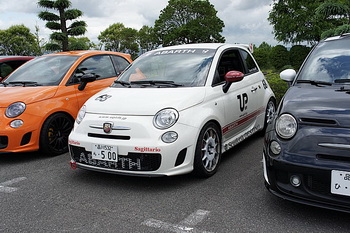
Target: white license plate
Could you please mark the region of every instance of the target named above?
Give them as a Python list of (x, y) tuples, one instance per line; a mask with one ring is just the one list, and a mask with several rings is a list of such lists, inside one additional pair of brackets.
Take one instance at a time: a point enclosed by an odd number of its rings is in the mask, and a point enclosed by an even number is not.
[(331, 193), (336, 194), (348, 196), (350, 196), (350, 172), (344, 171), (332, 170), (331, 177)]
[(118, 159), (118, 155), (117, 146), (106, 145), (98, 144), (93, 144), (92, 149), (92, 159), (95, 159), (109, 161), (117, 161)]

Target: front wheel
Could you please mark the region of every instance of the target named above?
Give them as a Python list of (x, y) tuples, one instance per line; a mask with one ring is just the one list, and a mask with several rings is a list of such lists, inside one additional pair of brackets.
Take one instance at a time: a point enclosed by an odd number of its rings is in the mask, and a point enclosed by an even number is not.
[(68, 152), (68, 137), (73, 127), (73, 119), (69, 116), (63, 113), (56, 113), (47, 118), (42, 127), (40, 135), (40, 151), (44, 154), (50, 156), (54, 156), (62, 154)]
[(196, 146), (194, 161), (194, 173), (201, 177), (209, 177), (215, 174), (218, 168), (221, 158), (221, 136), (220, 131), (216, 124), (211, 122), (206, 124), (200, 132)]

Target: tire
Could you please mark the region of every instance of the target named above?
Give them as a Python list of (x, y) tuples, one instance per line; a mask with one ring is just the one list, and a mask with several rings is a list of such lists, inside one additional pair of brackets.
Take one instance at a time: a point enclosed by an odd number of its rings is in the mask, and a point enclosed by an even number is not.
[(221, 158), (221, 132), (216, 124), (209, 122), (202, 129), (199, 135), (196, 146), (194, 160), (194, 174), (198, 176), (203, 178), (207, 178), (213, 175), (217, 172), (218, 168)]
[(63, 113), (56, 113), (47, 118), (42, 127), (40, 135), (40, 151), (47, 156), (56, 156), (68, 152), (68, 137), (73, 127), (74, 122), (71, 117)]
[(265, 113), (264, 122), (264, 126), (262, 132), (262, 134), (264, 134), (266, 130), (267, 126), (273, 119), (274, 115), (276, 111), (276, 106), (275, 101), (274, 99), (270, 99), (268, 102)]

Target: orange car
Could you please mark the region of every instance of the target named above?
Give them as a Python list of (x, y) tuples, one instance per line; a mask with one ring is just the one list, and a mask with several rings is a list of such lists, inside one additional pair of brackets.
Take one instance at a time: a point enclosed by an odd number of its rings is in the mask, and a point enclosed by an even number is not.
[(130, 55), (116, 52), (94, 51), (73, 51), (46, 55), (33, 59), (26, 63), (15, 71), (0, 83), (0, 153), (34, 151), (39, 150), (45, 154), (53, 156), (68, 152), (68, 137), (74, 123), (74, 120), (79, 110), (88, 98), (102, 89), (112, 84), (115, 78), (132, 62)]

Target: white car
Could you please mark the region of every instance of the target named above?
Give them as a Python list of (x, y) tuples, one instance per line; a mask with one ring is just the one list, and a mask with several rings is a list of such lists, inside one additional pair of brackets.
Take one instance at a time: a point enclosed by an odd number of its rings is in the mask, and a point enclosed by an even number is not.
[(142, 176), (169, 176), (192, 172), (203, 177), (209, 177), (217, 171), (222, 153), (228, 150), (254, 133), (265, 129), (267, 122), (271, 120), (275, 111), (276, 99), (265, 78), (248, 49), (248, 46), (233, 44), (189, 44), (162, 48), (146, 53), (133, 62), (112, 85), (90, 98), (81, 109), (77, 117), (74, 128), (69, 137), (69, 144), (72, 168), (80, 168), (104, 172)]

